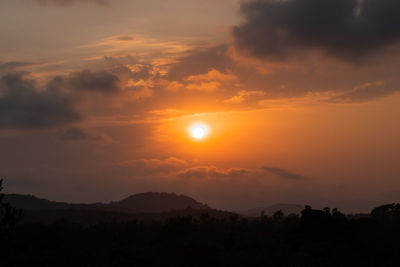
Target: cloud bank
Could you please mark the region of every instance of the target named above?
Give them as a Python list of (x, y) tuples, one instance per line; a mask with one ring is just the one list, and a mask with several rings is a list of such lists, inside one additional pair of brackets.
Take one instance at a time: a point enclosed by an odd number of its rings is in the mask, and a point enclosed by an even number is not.
[(78, 121), (82, 117), (75, 108), (72, 100), (69, 95), (57, 89), (41, 91), (37, 90), (36, 83), (32, 80), (24, 78), (22, 74), (9, 74), (0, 78), (0, 129), (40, 129), (53, 127)]
[(286, 0), (282, 1), (274, 0), (254, 0), (244, 2), (240, 9), (245, 18), (245, 22), (233, 28), (234, 47), (239, 51), (257, 58), (278, 61), (282, 61), (315, 50), (320, 51), (324, 54), (349, 62), (355, 63), (360, 62), (390, 45), (398, 44), (400, 37), (400, 1), (392, 0)]

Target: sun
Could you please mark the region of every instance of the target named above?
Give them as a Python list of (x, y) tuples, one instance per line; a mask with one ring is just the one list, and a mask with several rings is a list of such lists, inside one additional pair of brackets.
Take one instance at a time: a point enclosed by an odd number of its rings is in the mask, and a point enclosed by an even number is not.
[(209, 130), (207, 126), (203, 124), (195, 124), (190, 127), (190, 131), (189, 131), (192, 138), (193, 138), (196, 140), (201, 140), (205, 138), (206, 138), (207, 134), (208, 134)]
[(192, 136), (197, 139), (203, 139), (205, 135), (205, 129), (201, 127), (195, 127), (192, 131)]

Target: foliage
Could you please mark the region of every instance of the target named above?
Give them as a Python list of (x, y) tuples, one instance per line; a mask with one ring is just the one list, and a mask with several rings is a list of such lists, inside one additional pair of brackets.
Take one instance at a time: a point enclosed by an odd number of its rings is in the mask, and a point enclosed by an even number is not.
[(14, 208), (9, 204), (8, 203), (4, 203), (4, 195), (5, 194), (1, 193), (3, 189), (2, 185), (3, 181), (4, 180), (0, 179), (0, 231), (8, 229), (13, 226), (22, 218), (23, 214), (21, 210), (18, 210)]
[[(396, 216), (390, 220), (375, 217), (361, 218), (348, 218), (336, 209), (316, 210), (306, 206), (301, 215), (285, 215), (280, 212), (271, 217), (265, 216), (255, 219), (248, 219), (237, 216), (226, 218), (217, 218), (204, 214), (198, 218), (183, 216), (148, 222), (138, 221), (101, 223), (87, 227), (63, 220), (50, 224), (20, 224), (8, 231), (5, 240), (0, 248), (3, 253), (1, 266), (23, 266), (31, 264), (42, 266), (394, 266), (397, 261), (398, 249), (400, 245), (400, 222)], [(394, 214), (386, 212), (384, 216), (389, 217)]]

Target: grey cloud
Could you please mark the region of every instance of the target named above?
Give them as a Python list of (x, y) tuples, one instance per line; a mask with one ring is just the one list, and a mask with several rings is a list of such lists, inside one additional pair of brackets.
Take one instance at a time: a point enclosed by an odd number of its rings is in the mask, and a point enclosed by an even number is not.
[(273, 174), (281, 177), (285, 179), (292, 179), (296, 180), (302, 178), (303, 176), (299, 174), (295, 173), (289, 172), (286, 170), (281, 168), (266, 166), (262, 168), (264, 169), (262, 170), (269, 172)]
[(126, 66), (127, 65), (120, 64), (119, 65), (113, 66), (113, 67), (110, 71), (113, 73), (117, 74), (118, 76), (125, 77), (128, 79), (137, 80), (147, 80), (152, 77), (157, 78), (157, 75), (154, 75), (153, 72), (154, 69), (152, 65), (148, 64), (136, 64), (134, 65), (135, 69), (131, 69)]
[(27, 66), (32, 65), (32, 63), (26, 62), (12, 61), (8, 61), (10, 62), (6, 62), (0, 63), (0, 72), (4, 72), (13, 70), (20, 67), (23, 67)]
[(135, 38), (131, 36), (121, 36), (117, 38), (116, 39), (116, 40), (123, 41), (133, 41)]
[(386, 96), (399, 91), (399, 88), (395, 86), (389, 86), (382, 82), (376, 82), (372, 83), (366, 83), (360, 86), (358, 86), (342, 94), (333, 97), (328, 101), (333, 102), (361, 102), (370, 100)]
[[(379, 60), (375, 60), (373, 64), (358, 69), (350, 65), (336, 64), (316, 64), (311, 60), (297, 61), (290, 67), (275, 65), (266, 67), (267, 73), (261, 73), (244, 65), (239, 61), (235, 62), (230, 59), (225, 46), (217, 46), (207, 49), (195, 49), (190, 55), (180, 58), (178, 62), (171, 65), (167, 79), (181, 81), (189, 76), (206, 73), (211, 67), (221, 72), (231, 71), (238, 79), (236, 83), (241, 85), (240, 89), (231, 88), (235, 90), (243, 90), (243, 94), (251, 94), (255, 91), (259, 92), (258, 96), (254, 95), (250, 102), (243, 101), (242, 106), (251, 104), (262, 99), (271, 99), (303, 97), (309, 93), (318, 92), (332, 92), (335, 96), (328, 100), (332, 103), (351, 102), (363, 102), (386, 96), (399, 91), (398, 81), (395, 77), (398, 66), (398, 58), (391, 55), (386, 55)], [(232, 98), (233, 93), (229, 93), (224, 100)], [(376, 84), (374, 81), (381, 81), (385, 84)], [(370, 85), (367, 81), (372, 81)]]
[(180, 80), (188, 76), (192, 75), (196, 75), (206, 73), (211, 69), (215, 69), (222, 72), (229, 68), (233, 66), (233, 62), (231, 60), (227, 55), (227, 46), (222, 45), (220, 46), (216, 46), (206, 49), (197, 49), (193, 50), (190, 54), (180, 58), (178, 62), (171, 65), (171, 67), (168, 73), (168, 78), (171, 80)]
[(282, 1), (271, 0), (254, 0), (244, 2), (241, 6), (241, 11), (245, 18), (245, 22), (233, 28), (233, 35), (235, 48), (254, 57), (271, 60), (286, 60), (292, 56), (301, 54), (312, 49), (317, 49), (330, 56), (354, 63), (360, 62), (389, 45), (398, 43), (400, 39), (400, 1), (394, 0), (289, 0)]
[(71, 73), (68, 78), (67, 82), (72, 88), (77, 90), (93, 92), (110, 93), (114, 93), (120, 90), (119, 82), (120, 83), (119, 79), (116, 75), (109, 73), (105, 71), (95, 72), (88, 70), (83, 70), (85, 71)]
[[(15, 68), (29, 64), (22, 62), (11, 62), (0, 65), (10, 70), (0, 74), (0, 129), (44, 129), (62, 127), (81, 120), (82, 116), (77, 108), (81, 104), (85, 101), (93, 101), (92, 97), (88, 97), (84, 94), (101, 94), (107, 97), (95, 100), (97, 101), (92, 103), (96, 105), (101, 105), (102, 109), (97, 109), (95, 112), (101, 111), (110, 99), (110, 96), (120, 97), (123, 96), (123, 85), (120, 79), (124, 74), (121, 70), (115, 68), (110, 71), (95, 71), (87, 70), (76, 72), (61, 76), (56, 76), (44, 83), (30, 77), (28, 72), (16, 72)], [(148, 69), (143, 67), (144, 70), (140, 69), (137, 73), (130, 72), (128, 68), (125, 68), (127, 73), (132, 77), (136, 75), (143, 76), (147, 75)], [(77, 138), (77, 132), (75, 134)]]
[(74, 103), (68, 95), (56, 89), (39, 91), (37, 90), (35, 81), (24, 78), (22, 74), (9, 74), (0, 78), (0, 129), (39, 129), (50, 128), (75, 122), (81, 119), (81, 115), (75, 110)]

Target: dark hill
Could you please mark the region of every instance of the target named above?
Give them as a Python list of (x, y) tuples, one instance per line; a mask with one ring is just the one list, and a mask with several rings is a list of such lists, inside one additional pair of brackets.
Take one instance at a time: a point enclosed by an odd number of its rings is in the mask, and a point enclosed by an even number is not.
[(190, 197), (182, 195), (178, 195), (173, 193), (139, 193), (141, 194), (136, 194), (117, 202), (112, 202), (108, 204), (97, 203), (93, 204), (74, 204), (50, 201), (46, 199), (43, 199), (30, 195), (9, 194), (5, 195), (4, 201), (11, 204), (13, 207), (24, 210), (34, 211), (43, 210), (41, 211), (52, 210), (78, 209), (116, 212), (137, 213), (154, 213), (167, 212), (179, 210), (183, 210), (189, 208), (199, 210), (207, 210), (212, 209), (207, 205), (203, 204)]
[(9, 203), (14, 207), (25, 210), (49, 210), (66, 209), (72, 207), (73, 205), (61, 202), (56, 202), (45, 199), (38, 198), (32, 195), (7, 194), (6, 194), (4, 198), (4, 202)]
[(192, 209), (197, 209), (206, 210), (210, 209), (210, 207), (197, 201), (190, 197), (182, 195), (178, 195), (174, 193), (159, 193), (150, 192), (144, 193), (136, 194), (117, 202), (110, 203), (110, 206), (116, 207), (133, 212), (138, 213), (152, 213), (167, 212), (177, 210), (183, 210), (189, 207)]
[(5, 202), (16, 208), (24, 210), (24, 215), (22, 223), (41, 223), (50, 224), (62, 220), (73, 222), (87, 226), (108, 222), (119, 222), (136, 220), (146, 222), (150, 222), (154, 220), (164, 220), (171, 218), (185, 216), (189, 216), (196, 219), (200, 219), (203, 214), (207, 214), (213, 218), (228, 219), (236, 214), (228, 212), (211, 209), (208, 205), (198, 202), (192, 198), (187, 196), (170, 193), (142, 193), (130, 196), (120, 201), (114, 202), (107, 204), (98, 203), (92, 204), (72, 204), (60, 202), (55, 202), (29, 195), (25, 195), (11, 194), (5, 195)]

